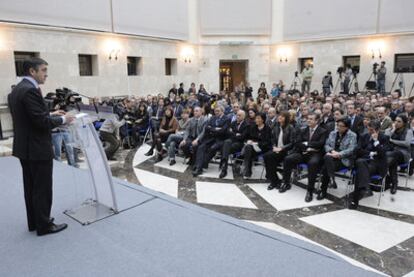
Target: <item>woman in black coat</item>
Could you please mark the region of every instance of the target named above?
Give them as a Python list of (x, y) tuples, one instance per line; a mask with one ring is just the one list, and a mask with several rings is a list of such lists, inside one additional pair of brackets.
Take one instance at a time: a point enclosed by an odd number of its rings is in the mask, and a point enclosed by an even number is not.
[(244, 168), (243, 173), (243, 177), (247, 179), (251, 177), (252, 173), (252, 167), (253, 161), (259, 153), (264, 153), (270, 150), (271, 146), (270, 140), (271, 136), (271, 129), (265, 124), (266, 116), (264, 113), (258, 113), (255, 118), (255, 124), (250, 126), (250, 130), (247, 141), (242, 151), (244, 157), (243, 166)]
[(267, 190), (271, 190), (275, 188), (279, 189), (281, 182), (277, 174), (276, 169), (279, 164), (283, 161), (289, 151), (293, 148), (295, 140), (295, 129), (290, 123), (290, 113), (287, 111), (285, 111), (280, 114), (278, 118), (278, 122), (273, 129), (271, 135), (271, 140), (272, 148), (263, 156), (265, 164), (266, 172), (266, 176), (270, 183)]

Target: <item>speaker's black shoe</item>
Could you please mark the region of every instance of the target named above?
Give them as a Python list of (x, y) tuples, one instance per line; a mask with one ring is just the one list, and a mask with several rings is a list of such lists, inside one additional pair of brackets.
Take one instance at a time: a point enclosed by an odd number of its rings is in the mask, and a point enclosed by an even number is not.
[(171, 166), (175, 164), (176, 164), (176, 163), (175, 159), (171, 159), (169, 165)]
[(305, 197), (305, 202), (311, 202), (313, 199), (313, 193), (308, 191)]
[(61, 231), (62, 231), (68, 227), (68, 225), (64, 223), (62, 224), (57, 224), (51, 223), (48, 228), (41, 230), (37, 230), (37, 234), (38, 236), (42, 236), (50, 234), (57, 233)]
[(391, 194), (396, 194), (397, 190), (397, 186), (396, 185), (392, 185), (391, 190), (390, 189)]
[(322, 200), (326, 198), (327, 194), (327, 192), (325, 191), (319, 191), (317, 196), (317, 200)]

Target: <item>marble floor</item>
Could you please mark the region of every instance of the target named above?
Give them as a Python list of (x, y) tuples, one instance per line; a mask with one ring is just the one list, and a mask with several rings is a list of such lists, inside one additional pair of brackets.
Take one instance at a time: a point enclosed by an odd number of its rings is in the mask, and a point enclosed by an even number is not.
[[(236, 172), (230, 171), (227, 179), (218, 179), (218, 165), (210, 165), (208, 171), (196, 178), (192, 178), (191, 169), (179, 158), (174, 166), (170, 166), (166, 159), (156, 164), (154, 158), (145, 156), (150, 146), (144, 145), (137, 149), (129, 150), (119, 150), (116, 155), (117, 161), (110, 162), (113, 175), (117, 177), (224, 214), (319, 245), (338, 254), (354, 265), (390, 276), (414, 276), (414, 176), (409, 179), (407, 187), (405, 187), (405, 179), (401, 177), (397, 195), (391, 196), (387, 190), (382, 198), (379, 213), (377, 209), (378, 193), (361, 201), (360, 206), (357, 211), (345, 209), (344, 203), (347, 191), (347, 180), (337, 177), (338, 189), (328, 189), (328, 199), (321, 201), (314, 200), (309, 203), (304, 202), (306, 190), (306, 179), (301, 180), (284, 194), (267, 190), (268, 183), (261, 178), (263, 167), (255, 166), (252, 180), (243, 180)], [(84, 161), (80, 168), (88, 168)]]
[(399, 191), (392, 197), (387, 190), (382, 198), (379, 213), (377, 209), (378, 193), (371, 197), (362, 200), (358, 210), (347, 210), (344, 205), (347, 192), (347, 180), (337, 177), (338, 189), (329, 189), (328, 199), (306, 203), (304, 199), (306, 191), (306, 179), (301, 180), (286, 193), (281, 194), (273, 190), (268, 192), (266, 180), (261, 179), (263, 167), (257, 165), (254, 169), (253, 179), (243, 180), (236, 172), (230, 171), (230, 178), (218, 179), (218, 165), (209, 165), (208, 171), (196, 178), (192, 177), (191, 169), (181, 160), (171, 167), (166, 160), (156, 164), (153, 159), (143, 155), (148, 149), (148, 145), (144, 145), (131, 155), (131, 166), (135, 176), (125, 173), (128, 180), (207, 208), (298, 238), (317, 244), (340, 255), (355, 265), (390, 276), (414, 276), (414, 177), (409, 179), (408, 186), (405, 188), (405, 179), (401, 176)]

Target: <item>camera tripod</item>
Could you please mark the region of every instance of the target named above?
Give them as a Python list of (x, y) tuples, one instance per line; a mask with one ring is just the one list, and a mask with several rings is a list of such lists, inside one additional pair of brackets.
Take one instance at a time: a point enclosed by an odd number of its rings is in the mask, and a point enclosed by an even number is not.
[(336, 95), (336, 93), (339, 83), (340, 85), (340, 92), (343, 91), (343, 79), (342, 74), (344, 73), (338, 73), (339, 75), (336, 82), (333, 90), (333, 94)]
[(301, 80), (298, 75), (298, 73), (296, 70), (295, 74), (294, 79), (293, 79), (290, 87), (290, 91), (298, 91), (297, 88), (297, 86), (301, 87)]
[[(395, 77), (390, 90), (390, 94), (392, 92), (397, 81), (399, 78), (398, 87), (400, 88), (402, 95), (406, 95), (405, 87), (405, 83), (403, 77), (403, 73), (397, 73), (396, 77)], [(412, 89), (411, 89), (410, 94), (411, 96), (411, 93)], [(414, 87), (414, 84), (413, 85)]]
[(409, 93), (407, 97), (410, 98), (412, 95), (412, 93), (414, 89), (414, 81), (413, 83)]
[[(348, 94), (351, 95), (358, 93), (359, 93), (359, 88), (358, 84), (357, 73), (354, 73), (352, 78), (349, 84), (348, 90)], [(352, 93), (352, 89), (354, 86), (354, 90)]]
[(365, 84), (363, 91), (365, 92), (367, 88), (367, 83), (371, 81), (372, 77), (374, 77), (374, 78), (373, 82), (374, 80), (376, 84), (377, 82), (377, 75), (376, 71), (373, 70), (373, 71)]

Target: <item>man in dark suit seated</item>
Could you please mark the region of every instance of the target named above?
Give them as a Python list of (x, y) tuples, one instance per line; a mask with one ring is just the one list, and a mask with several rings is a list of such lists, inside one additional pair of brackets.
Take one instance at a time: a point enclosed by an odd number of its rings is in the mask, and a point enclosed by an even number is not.
[(322, 114), (321, 119), (320, 126), (327, 130), (328, 134), (329, 133), (335, 129), (335, 121), (334, 117), (332, 113), (332, 105), (328, 103), (325, 103), (322, 108)]
[(350, 121), (346, 118), (342, 118), (337, 121), (337, 130), (331, 132), (325, 144), (325, 151), (323, 172), (322, 179), (321, 190), (318, 194), (317, 199), (321, 200), (325, 198), (327, 194), (328, 183), (331, 182), (333, 188), (337, 188), (335, 180), (335, 172), (343, 168), (351, 168), (353, 165), (353, 158), (354, 151), (357, 145), (357, 135), (350, 130)]
[(349, 203), (348, 208), (353, 209), (357, 208), (361, 198), (367, 197), (372, 195), (372, 192), (369, 187), (370, 179), (371, 175), (377, 174), (383, 177), (386, 175), (388, 168), (387, 169), (386, 151), (390, 150), (389, 137), (380, 132), (381, 128), (381, 123), (379, 120), (375, 120), (368, 123), (368, 132), (360, 138), (355, 152), (356, 158), (356, 166), (355, 187), (353, 195), (352, 193), (351, 203)]
[(347, 107), (347, 114), (351, 124), (350, 126), (351, 131), (355, 133), (357, 135), (358, 139), (359, 137), (363, 132), (364, 128), (363, 123), (363, 117), (357, 115), (356, 113), (356, 109), (354, 104), (348, 104)]
[(15, 157), (19, 158), (23, 171), (24, 192), (28, 225), (29, 231), (37, 231), (37, 236), (60, 232), (66, 228), (67, 224), (55, 224), (50, 216), (52, 204), (52, 186), (53, 154), (51, 134), (51, 129), (63, 124), (72, 122), (74, 117), (63, 112), (59, 111), (50, 114), (42, 96), (39, 85), (44, 84), (47, 77), (47, 62), (39, 58), (34, 58), (24, 61), (23, 66), (25, 76), (21, 82), (16, 86), (8, 96), (8, 101), (12, 117), (14, 130), (13, 153)]
[(276, 124), (278, 124), (277, 118), (278, 118), (276, 111), (277, 110), (273, 107), (270, 107), (267, 113), (266, 125), (270, 127), (272, 129), (272, 131)]
[(239, 110), (236, 115), (236, 121), (231, 122), (230, 129), (228, 130), (229, 134), (228, 133), (229, 138), (225, 140), (222, 149), (222, 155), (220, 163), (221, 167), (221, 171), (219, 177), (220, 178), (224, 178), (227, 174), (228, 165), (228, 161), (229, 155), (240, 151), (243, 147), (249, 131), (249, 124), (245, 121), (246, 114), (244, 110)]
[(206, 117), (203, 116), (201, 107), (194, 107), (194, 116), (190, 120), (189, 124), (185, 130), (182, 141), (180, 142), (179, 147), (183, 151), (186, 158), (190, 157), (189, 164), (193, 164), (195, 160), (195, 156), (202, 137), (203, 137), (205, 126), (207, 121)]
[(228, 130), (230, 121), (227, 116), (224, 115), (224, 106), (217, 106), (214, 110), (214, 114), (206, 124), (205, 131), (201, 140), (201, 144), (197, 149), (195, 165), (193, 171), (193, 176), (195, 177), (202, 174), (202, 169), (208, 167), (209, 161), (213, 158), (217, 151), (223, 147), (224, 142), (228, 135)]
[(312, 194), (317, 175), (321, 168), (321, 164), (323, 155), (323, 149), (327, 134), (326, 130), (319, 125), (320, 115), (315, 113), (308, 114), (307, 121), (308, 127), (302, 130), (297, 140), (292, 154), (288, 155), (284, 160), (283, 167), (284, 169), (283, 174), (284, 184), (279, 188), (279, 192), (282, 193), (291, 188), (290, 180), (292, 170), (300, 163), (307, 163), (308, 167), (308, 194)]

